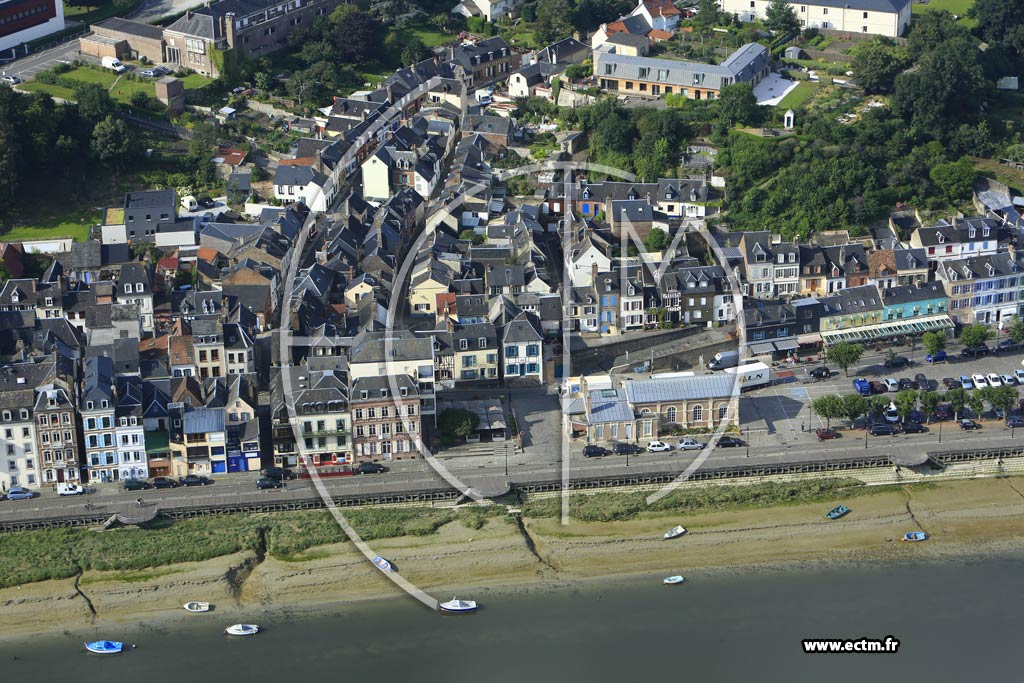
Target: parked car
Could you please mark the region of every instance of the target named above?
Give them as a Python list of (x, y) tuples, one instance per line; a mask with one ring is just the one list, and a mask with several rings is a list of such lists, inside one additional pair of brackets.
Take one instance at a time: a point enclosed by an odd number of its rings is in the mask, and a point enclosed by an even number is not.
[(1021, 345), (1012, 339), (1004, 339), (997, 344), (996, 353), (1018, 351)]
[(214, 483), (208, 477), (192, 474), (180, 478), (179, 483), (183, 486), (187, 487), (194, 486), (204, 486)]
[(1024, 428), (1024, 415), (1011, 415), (1006, 418), (1006, 426), (1009, 428)]
[(927, 431), (925, 427), (918, 423), (908, 421), (903, 423), (901, 428), (903, 433), (907, 434), (922, 433)]
[(145, 69), (140, 72), (141, 76), (148, 78), (153, 78), (157, 76), (157, 73), (155, 69)]
[(1005, 386), (1015, 386), (1019, 384), (1017, 378), (1012, 375), (1004, 374), (999, 376)]
[(881, 381), (885, 384), (887, 392), (896, 392), (900, 390), (900, 382), (893, 378), (886, 378)]
[(375, 462), (362, 462), (353, 470), (358, 474), (370, 474), (383, 473), (389, 470), (387, 467)]
[(33, 498), (36, 494), (32, 491), (23, 487), (15, 486), (8, 490), (7, 497), (10, 500), (21, 500)]
[(906, 421), (913, 422), (919, 424), (923, 424), (926, 420), (925, 414), (920, 411), (916, 410), (912, 410), (907, 416)]
[(910, 365), (909, 359), (903, 356), (896, 356), (887, 359), (883, 365), (887, 368), (899, 368), (906, 367)]
[(990, 387), (999, 387), (1003, 385), (1002, 379), (999, 374), (995, 373), (988, 373), (987, 378)]
[(873, 380), (869, 382), (870, 390), (871, 394), (877, 394), (886, 393), (888, 389), (887, 385), (881, 381)]
[(828, 379), (831, 375), (831, 370), (828, 368), (823, 366), (810, 370), (808, 374), (812, 377), (816, 379)]
[(899, 381), (899, 390), (903, 391), (906, 390), (918, 390), (918, 385), (916, 381), (909, 378), (901, 378)]
[(934, 354), (930, 354), (926, 357), (927, 363), (934, 363), (939, 362), (946, 361), (948, 357), (946, 350), (940, 350)]
[(298, 478), (298, 475), (292, 470), (287, 468), (273, 467), (263, 469), (263, 474), (266, 478), (282, 480), (281, 479), (293, 480)]
[(872, 436), (891, 435), (896, 435), (898, 432), (898, 428), (896, 425), (885, 423), (874, 423), (869, 426), (868, 431)]
[(174, 488), (179, 485), (177, 481), (168, 477), (161, 476), (153, 478), (152, 483), (153, 487), (158, 489), (169, 488)]
[(614, 453), (619, 455), (636, 454), (643, 452), (643, 449), (634, 444), (624, 443), (616, 443), (613, 448)]
[(971, 379), (974, 385), (977, 389), (988, 387), (989, 385), (988, 381), (985, 375), (980, 373), (972, 375)]
[(1024, 385), (1024, 370), (1020, 369), (1014, 370), (1014, 375), (1018, 383)]
[(989, 354), (991, 349), (984, 343), (975, 347), (964, 347), (959, 354), (963, 357), (981, 357)]
[(962, 419), (959, 423), (960, 428), (965, 431), (970, 430), (974, 430), (981, 429), (981, 425), (973, 420), (969, 419)]
[(133, 491), (146, 490), (151, 488), (154, 486), (145, 480), (130, 478), (122, 481), (124, 490), (127, 491)]
[(198, 199), (198, 204), (202, 207), (208, 209), (213, 208), (216, 204), (214, 200), (209, 197), (202, 197)]
[(931, 381), (922, 373), (917, 373), (914, 378), (915, 383), (917, 384), (917, 388), (923, 391), (928, 391), (931, 386)]
[(939, 406), (933, 413), (933, 419), (937, 421), (942, 421), (950, 419), (952, 416), (952, 412), (949, 406)]
[(0, 76), (0, 82), (13, 86), (23, 83), (23, 79), (16, 75), (12, 74), (5, 74), (2, 76)]
[(284, 485), (282, 480), (263, 477), (257, 481), (256, 485), (258, 489), (262, 490), (265, 489), (276, 489), (280, 488)]
[(722, 448), (731, 447), (742, 447), (746, 445), (744, 441), (736, 437), (727, 435), (720, 438), (717, 445)]
[(647, 448), (648, 452), (661, 452), (673, 450), (671, 445), (661, 441), (653, 441), (648, 443)]
[(974, 384), (970, 376), (965, 375), (960, 377), (960, 387), (966, 390), (970, 390), (974, 389)]
[(856, 378), (852, 383), (855, 391), (862, 396), (870, 396), (873, 392), (871, 384), (869, 381), (863, 378)]
[(816, 436), (819, 441), (834, 439), (838, 438), (842, 435), (835, 430), (830, 428), (818, 428), (815, 432)]
[(678, 447), (681, 450), (700, 450), (706, 447), (705, 443), (692, 438), (685, 438), (680, 441)]
[(72, 496), (83, 495), (91, 491), (79, 484), (71, 483), (57, 483), (57, 492), (58, 496)]
[(583, 455), (585, 458), (594, 457), (598, 457), (607, 455), (611, 452), (603, 447), (591, 444), (584, 447), (583, 451)]
[(943, 378), (942, 383), (947, 390), (962, 387), (961, 381), (954, 378)]
[(900, 420), (900, 416), (897, 409), (886, 409), (883, 414), (884, 419), (887, 423), (894, 424), (898, 424)]

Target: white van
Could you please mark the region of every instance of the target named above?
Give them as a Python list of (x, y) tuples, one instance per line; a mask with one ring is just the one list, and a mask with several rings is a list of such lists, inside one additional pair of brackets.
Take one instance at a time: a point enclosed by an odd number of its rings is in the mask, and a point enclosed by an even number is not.
[(181, 204), (182, 208), (186, 211), (193, 212), (199, 209), (199, 205), (197, 199), (192, 195), (187, 195), (181, 198)]
[(69, 483), (59, 483), (57, 486), (57, 492), (59, 496), (80, 495), (86, 493), (85, 489), (80, 485)]
[(126, 71), (126, 67), (115, 57), (106, 56), (102, 58), (102, 67), (110, 69), (118, 73), (122, 73)]

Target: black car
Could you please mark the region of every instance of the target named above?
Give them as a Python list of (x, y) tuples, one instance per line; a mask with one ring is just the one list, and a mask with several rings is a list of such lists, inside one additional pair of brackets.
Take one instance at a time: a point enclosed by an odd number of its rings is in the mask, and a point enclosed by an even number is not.
[(899, 390), (903, 391), (906, 390), (917, 390), (918, 388), (917, 382), (908, 378), (901, 378), (898, 382), (899, 386)]
[(887, 368), (900, 368), (908, 366), (910, 364), (909, 359), (903, 356), (896, 356), (887, 359), (883, 365)]
[(989, 354), (991, 350), (984, 343), (976, 347), (965, 347), (961, 350), (960, 355), (967, 358), (974, 357), (981, 357)]
[(591, 457), (596, 457), (608, 455), (611, 452), (607, 449), (596, 445), (586, 445), (583, 450), (583, 456), (588, 458)]
[(284, 479), (291, 480), (297, 479), (297, 474), (293, 471), (287, 468), (272, 467), (264, 470), (263, 473), (264, 477), (271, 479), (280, 480)]
[(981, 425), (973, 420), (967, 419), (962, 419), (959, 423), (960, 428), (965, 431), (981, 429)]
[(386, 472), (389, 468), (374, 462), (362, 462), (355, 468), (355, 472), (359, 474), (373, 474)]
[(922, 433), (926, 431), (926, 428), (919, 423), (907, 421), (903, 423), (902, 428), (903, 433), (908, 434)]
[(1020, 344), (1012, 339), (1005, 339), (1000, 341), (996, 348), (996, 353), (1016, 351), (1020, 349)]
[(198, 203), (201, 207), (209, 209), (214, 207), (215, 203), (213, 199), (209, 197), (203, 197), (198, 199)]
[(150, 489), (153, 485), (144, 480), (130, 478), (123, 480), (123, 486), (125, 491), (134, 491)]
[(179, 483), (183, 486), (187, 487), (194, 486), (205, 486), (213, 483), (213, 481), (207, 477), (191, 474), (179, 479)]
[(823, 366), (810, 370), (808, 374), (812, 377), (816, 379), (826, 379), (831, 376), (831, 372), (829, 368)]
[(942, 383), (947, 390), (958, 388), (962, 386), (960, 380), (953, 378), (943, 378)]
[(168, 477), (161, 477), (154, 477), (152, 481), (152, 486), (157, 489), (170, 488), (175, 488), (179, 485), (177, 481)]
[(913, 410), (906, 416), (906, 421), (915, 423), (919, 424), (923, 424), (927, 420), (926, 415), (922, 412), (917, 410)]
[(282, 480), (264, 477), (258, 480), (256, 484), (258, 489), (276, 489), (280, 488), (284, 485)]
[(742, 447), (746, 445), (744, 441), (736, 437), (726, 435), (720, 438), (717, 445), (722, 448), (731, 447)]
[(1024, 415), (1011, 415), (1006, 418), (1006, 426), (1009, 428), (1024, 428)]
[(929, 391), (931, 386), (931, 381), (923, 373), (919, 373), (915, 375), (914, 379), (917, 384), (919, 389), (923, 391)]
[(880, 423), (874, 423), (867, 429), (872, 436), (891, 435), (895, 435), (898, 433), (898, 429), (894, 424)]
[(639, 454), (644, 452), (644, 450), (635, 444), (623, 443), (618, 443), (614, 445), (613, 452), (618, 455), (635, 454)]

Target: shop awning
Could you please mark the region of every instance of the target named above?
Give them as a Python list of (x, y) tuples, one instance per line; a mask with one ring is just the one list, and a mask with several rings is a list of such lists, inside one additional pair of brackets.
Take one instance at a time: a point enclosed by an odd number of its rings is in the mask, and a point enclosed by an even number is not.
[(775, 348), (773, 344), (769, 342), (762, 342), (758, 343), (749, 344), (751, 354), (756, 355), (770, 354), (774, 352)]
[(773, 342), (775, 349), (779, 351), (783, 351), (792, 350), (798, 348), (799, 344), (795, 338), (791, 338), (789, 339), (785, 339)]
[(826, 345), (842, 342), (849, 342), (853, 343), (870, 341), (903, 335), (915, 335), (927, 332), (953, 328), (954, 324), (947, 314), (907, 318), (889, 321), (876, 325), (822, 332), (821, 336)]
[(796, 339), (799, 345), (805, 345), (816, 344), (821, 343), (822, 339), (821, 335), (818, 333), (812, 333), (808, 334), (798, 335)]

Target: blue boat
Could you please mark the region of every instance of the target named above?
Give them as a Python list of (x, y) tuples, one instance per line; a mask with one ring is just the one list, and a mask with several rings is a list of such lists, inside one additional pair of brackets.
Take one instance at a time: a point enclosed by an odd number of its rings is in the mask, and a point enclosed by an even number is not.
[(122, 652), (124, 646), (123, 642), (102, 640), (103, 641), (86, 642), (85, 647), (88, 652), (99, 654), (116, 654)]
[(826, 514), (827, 518), (833, 520), (838, 519), (849, 513), (850, 509), (843, 505), (835, 507)]
[(901, 540), (909, 542), (917, 542), (926, 540), (927, 536), (925, 532), (919, 531), (909, 532), (905, 533)]

